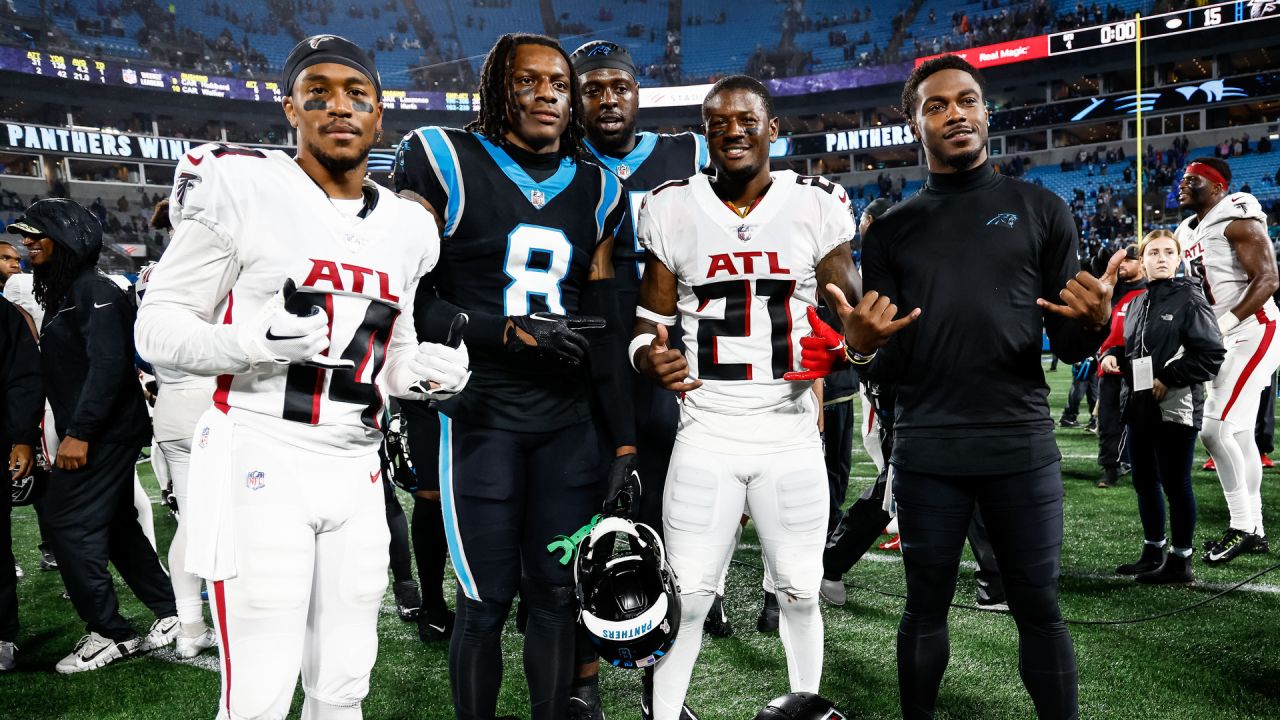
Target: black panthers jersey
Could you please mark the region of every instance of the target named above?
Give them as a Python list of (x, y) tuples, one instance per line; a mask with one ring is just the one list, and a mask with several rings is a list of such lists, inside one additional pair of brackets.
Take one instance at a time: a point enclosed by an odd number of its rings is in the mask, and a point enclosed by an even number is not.
[[(552, 175), (537, 183), (501, 146), (476, 133), (427, 125), (407, 135), (401, 143), (394, 168), (394, 187), (419, 193), (437, 210), (443, 223), (441, 260), (428, 279), (440, 297), (467, 310), (503, 316), (520, 316), (542, 311), (577, 314), (596, 247), (622, 224), (626, 207), (618, 179), (600, 167), (564, 158)], [(511, 431), (555, 430), (590, 418), (587, 369), (534, 363), (522, 356), (470, 349), (472, 377), (465, 392), (440, 405), (445, 414), (477, 424)]]
[(635, 223), (641, 200), (647, 192), (670, 180), (683, 179), (696, 174), (709, 165), (709, 158), (706, 141), (703, 136), (687, 132), (675, 135), (639, 132), (634, 149), (625, 158), (617, 158), (604, 153), (587, 143), (588, 148), (597, 160), (620, 179), (626, 194), (630, 218), (618, 231), (613, 248), (613, 259), (624, 325), (629, 331), (638, 300), (639, 281), (644, 270), (644, 252), (635, 237)]

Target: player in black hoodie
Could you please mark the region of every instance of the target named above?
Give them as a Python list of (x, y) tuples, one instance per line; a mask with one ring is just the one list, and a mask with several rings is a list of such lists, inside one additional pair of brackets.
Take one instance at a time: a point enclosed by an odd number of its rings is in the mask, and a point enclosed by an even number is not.
[[(898, 637), (899, 684), (904, 718), (931, 718), (949, 657), (947, 614), (955, 588), (960, 555), (975, 503), (982, 511), (1004, 578), (1007, 600), (1020, 634), (1020, 672), (1040, 718), (1077, 719), (1077, 676), (1073, 646), (1058, 607), (1063, 488), (1040, 357), (1040, 328), (1046, 328), (1053, 353), (1070, 363), (1094, 353), (1106, 334), (1116, 270), (1124, 254), (1116, 253), (1101, 280), (1079, 270), (1075, 227), (1065, 202), (1045, 189), (995, 174), (987, 162), (987, 115), (979, 73), (961, 58), (946, 56), (917, 66), (904, 87), (902, 111), (924, 148), (931, 175), (922, 191), (883, 216), (871, 228), (864, 243), (863, 270), (866, 292), (856, 308), (837, 302), (850, 358), (874, 381), (895, 383), (897, 393), (896, 435), (892, 453), (908, 598)], [(895, 321), (899, 305), (912, 311)]]
[[(113, 660), (174, 642), (179, 628), (171, 585), (137, 519), (133, 498), (134, 465), (142, 445), (150, 441), (151, 425), (134, 364), (133, 326), (136, 309), (125, 293), (96, 267), (102, 244), (101, 224), (85, 209), (69, 199), (47, 199), (36, 202), (7, 230), (21, 235), (34, 267), (34, 296), (45, 310), (41, 333), (41, 361), (44, 391), (52, 408), (60, 442), (46, 497), (46, 519), (66, 587), (88, 633), (56, 667), (59, 673), (93, 670)], [(141, 638), (119, 611), (108, 560), (157, 618), (147, 635)]]

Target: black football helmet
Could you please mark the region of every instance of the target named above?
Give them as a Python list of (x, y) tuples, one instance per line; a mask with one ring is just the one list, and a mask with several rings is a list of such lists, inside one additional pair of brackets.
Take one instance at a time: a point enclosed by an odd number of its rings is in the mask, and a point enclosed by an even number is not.
[(25, 506), (33, 504), (43, 493), (49, 477), (49, 470), (37, 464), (26, 478), (18, 479), (13, 479), (11, 487), (11, 504), (15, 507)]
[(652, 666), (667, 653), (676, 639), (681, 613), (678, 587), (674, 573), (666, 563), (664, 546), (656, 533), (647, 525), (618, 517), (605, 517), (579, 545), (575, 563), (575, 584), (581, 610), (580, 619), (601, 658), (619, 668), (642, 668)]
[(815, 693), (797, 692), (785, 695), (773, 700), (755, 716), (755, 720), (845, 720), (846, 716), (837, 709), (831, 701)]
[(418, 490), (418, 481), (415, 469), (410, 456), (407, 435), (406, 421), (402, 413), (391, 414), (387, 423), (380, 452), (384, 475), (395, 485), (406, 492), (413, 493)]

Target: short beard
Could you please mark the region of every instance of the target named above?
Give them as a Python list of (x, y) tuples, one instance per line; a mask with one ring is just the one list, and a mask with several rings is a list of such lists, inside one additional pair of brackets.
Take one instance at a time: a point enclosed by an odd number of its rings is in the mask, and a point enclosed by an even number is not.
[(635, 136), (636, 119), (632, 119), (630, 123), (626, 125), (615, 134), (606, 135), (601, 133), (593, 142), (601, 151), (612, 154), (616, 152), (621, 152), (623, 146)]
[(339, 176), (344, 175), (358, 168), (367, 161), (372, 145), (363, 147), (357, 155), (349, 158), (343, 158), (335, 157), (326, 153), (316, 143), (308, 142), (307, 147), (308, 153), (324, 168), (333, 176)]
[(985, 145), (974, 150), (968, 151), (947, 157), (943, 157), (943, 163), (959, 173), (973, 168), (985, 149)]

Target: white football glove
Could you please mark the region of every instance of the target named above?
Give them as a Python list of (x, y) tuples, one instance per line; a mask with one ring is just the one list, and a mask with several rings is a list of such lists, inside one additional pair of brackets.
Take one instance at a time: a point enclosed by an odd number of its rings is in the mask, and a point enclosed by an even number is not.
[(298, 316), (285, 309), (286, 298), (295, 291), (293, 280), (287, 280), (283, 289), (267, 301), (250, 321), (242, 325), (237, 335), (238, 343), (252, 365), (267, 363), (280, 364), (302, 363), (310, 360), (328, 348), (328, 315), (318, 307), (308, 316)]
[(433, 399), (445, 399), (455, 395), (464, 389), (471, 375), (469, 368), (469, 356), (465, 343), (459, 342), (457, 349), (444, 344), (422, 342), (408, 365), (414, 377), (422, 378), (413, 388)]

